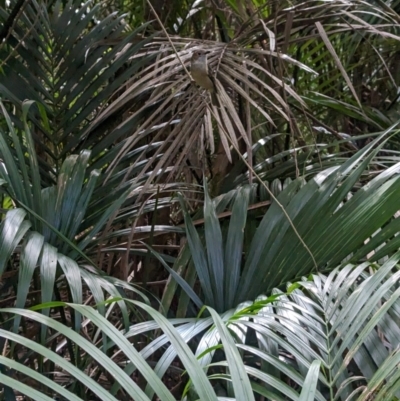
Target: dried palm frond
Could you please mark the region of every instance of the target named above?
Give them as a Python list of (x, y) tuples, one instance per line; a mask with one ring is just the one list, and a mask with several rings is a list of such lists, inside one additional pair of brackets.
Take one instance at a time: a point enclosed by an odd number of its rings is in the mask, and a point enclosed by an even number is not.
[[(183, 155), (201, 138), (207, 142), (206, 146), (213, 152), (215, 137), (222, 146), (230, 161), (232, 149), (239, 150), (241, 146), (251, 147), (251, 128), (244, 123), (247, 121), (244, 104), (248, 103), (250, 112), (259, 113), (267, 123), (273, 126), (274, 114), (288, 120), (287, 105), (281, 92), (286, 92), (285, 97), (291, 97), (305, 108), (304, 102), (289, 85), (278, 78), (258, 62), (260, 58), (280, 57), (288, 62), (296, 62), (290, 57), (266, 50), (241, 48), (235, 45), (225, 45), (215, 42), (194, 42), (190, 40), (171, 38), (175, 50), (166, 39), (158, 39), (146, 46), (140, 54), (136, 55), (132, 62), (140, 62), (141, 58), (152, 56), (155, 62), (143, 69), (142, 73), (126, 83), (126, 91), (101, 112), (94, 124), (99, 123), (123, 105), (136, 99), (147, 98), (139, 104), (118, 128), (144, 113), (146, 117), (130, 136), (111, 165), (110, 171), (127, 152), (145, 138), (151, 137), (151, 141), (164, 140), (161, 159), (151, 158), (142, 174), (150, 170), (156, 172), (176, 160), (182, 161)], [(197, 87), (191, 79), (189, 72), (192, 51), (205, 50), (208, 54), (209, 70), (213, 77), (217, 90), (218, 107), (211, 105), (207, 91)], [(176, 163), (177, 172), (181, 163)], [(154, 178), (155, 174), (150, 175), (149, 179)], [(198, 148), (204, 148), (204, 143)]]

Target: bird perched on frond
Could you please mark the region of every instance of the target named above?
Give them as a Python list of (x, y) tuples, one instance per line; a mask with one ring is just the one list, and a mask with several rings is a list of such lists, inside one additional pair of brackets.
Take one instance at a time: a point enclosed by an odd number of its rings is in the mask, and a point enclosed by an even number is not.
[(209, 73), (208, 68), (207, 53), (203, 51), (198, 50), (193, 53), (191, 60), (191, 74), (196, 84), (210, 92), (213, 105), (218, 105), (216, 94), (216, 87), (212, 77)]

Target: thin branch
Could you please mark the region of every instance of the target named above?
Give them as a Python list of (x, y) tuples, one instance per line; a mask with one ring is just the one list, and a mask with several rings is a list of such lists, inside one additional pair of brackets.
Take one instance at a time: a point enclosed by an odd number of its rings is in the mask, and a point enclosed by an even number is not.
[(309, 254), (312, 260), (317, 271), (318, 271), (318, 266), (314, 256), (309, 248), (297, 230), (294, 224), (289, 215), (282, 204), (278, 200), (273, 193), (259, 176), (250, 165), (233, 142), (229, 136), (228, 139), (235, 150), (250, 171), (252, 171), (253, 175), (266, 190), (271, 197), (276, 203), (282, 211), (287, 219), (295, 234), (303, 246)]
[(179, 55), (168, 33), (158, 15), (150, 1), (151, 0), (147, 0), (148, 5), (149, 5), (153, 12), (162, 29), (168, 40), (170, 44), (185, 72), (192, 82), (193, 81), (194, 81), (184, 64)]
[[(6, 59), (1, 62), (0, 67), (1, 69), (16, 52), (19, 46), (21, 46), (24, 42), (24, 41), (30, 34), (36, 25), (39, 19), (40, 14), (39, 12), (36, 16), (35, 20), (33, 21), (32, 25), (21, 39), (18, 40), (18, 44), (14, 47), (10, 53), (6, 58)], [(23, 7), (20, 11), (21, 12), (23, 11)], [(7, 36), (9, 35), (11, 31), (10, 31)], [(17, 21), (16, 19), (15, 23)], [(1, 47), (1, 43), (0, 45)]]
[(15, 6), (4, 24), (2, 29), (0, 31), (0, 43), (2, 43), (4, 39), (6, 39), (12, 27), (14, 26), (18, 19), (17, 16), (22, 12), (24, 3), (26, 1), (28, 2), (29, 0), (18, 0)]

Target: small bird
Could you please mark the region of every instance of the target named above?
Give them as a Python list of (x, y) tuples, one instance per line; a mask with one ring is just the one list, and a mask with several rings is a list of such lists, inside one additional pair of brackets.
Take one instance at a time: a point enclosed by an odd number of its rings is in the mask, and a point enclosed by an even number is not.
[(202, 51), (195, 51), (192, 56), (191, 61), (191, 74), (195, 82), (200, 86), (210, 92), (213, 105), (217, 105), (218, 103), (216, 95), (216, 88), (214, 83), (208, 72), (207, 54)]

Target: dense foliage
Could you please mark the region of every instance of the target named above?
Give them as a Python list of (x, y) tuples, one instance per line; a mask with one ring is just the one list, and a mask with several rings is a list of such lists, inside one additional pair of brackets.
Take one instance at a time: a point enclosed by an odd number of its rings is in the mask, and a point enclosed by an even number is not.
[[(319, 400), (396, 400), (400, 398), (399, 202), (400, 196), (399, 117), (400, 2), (387, 0), (261, 1), (254, 0), (148, 1), (100, 2), (15, 0), (0, 3), (0, 194), (1, 198), (0, 249), (0, 400), (203, 400)], [(194, 84), (189, 70), (194, 51), (208, 52), (208, 71), (215, 85), (216, 103), (210, 103), (210, 94)]]

